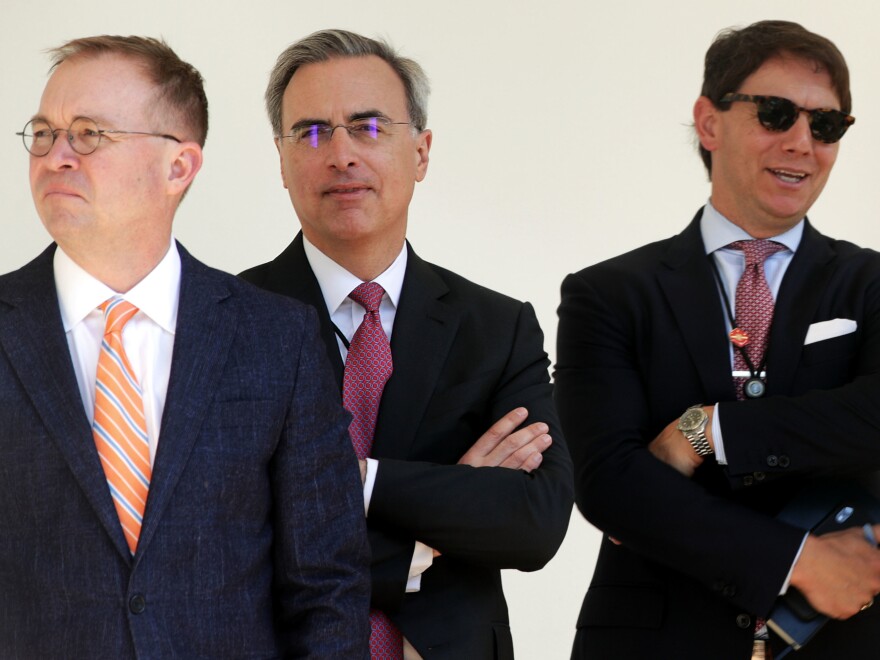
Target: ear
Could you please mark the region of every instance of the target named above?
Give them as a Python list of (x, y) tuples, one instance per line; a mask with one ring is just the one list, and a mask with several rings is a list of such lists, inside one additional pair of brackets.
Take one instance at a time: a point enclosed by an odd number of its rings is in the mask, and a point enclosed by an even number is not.
[(274, 140), (275, 145), (279, 155), (279, 160), (280, 172), (283, 186), (285, 189), (289, 189), (286, 179), (284, 167), (284, 159), (282, 153), (282, 144), (280, 138), (275, 137)]
[(203, 161), (203, 154), (201, 146), (195, 142), (188, 141), (180, 143), (174, 152), (174, 157), (169, 171), (168, 180), (169, 193), (182, 195), (192, 182), (202, 165)]
[(416, 163), (416, 181), (421, 182), (426, 176), (429, 159), (429, 154), (432, 142), (432, 133), (430, 129), (425, 129), (417, 136)]
[(711, 152), (718, 148), (720, 136), (720, 111), (708, 97), (704, 96), (700, 96), (695, 103), (693, 111), (694, 121), (694, 126), (700, 143), (706, 150)]

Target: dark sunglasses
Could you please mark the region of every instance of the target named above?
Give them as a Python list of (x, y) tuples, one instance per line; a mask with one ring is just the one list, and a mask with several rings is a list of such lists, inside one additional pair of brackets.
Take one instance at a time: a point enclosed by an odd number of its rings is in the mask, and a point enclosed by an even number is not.
[(808, 113), (811, 134), (815, 139), (824, 143), (835, 143), (841, 139), (849, 127), (855, 122), (855, 118), (839, 110), (822, 108), (812, 110), (800, 107), (790, 100), (781, 97), (728, 93), (721, 98), (719, 103), (730, 103), (739, 101), (755, 103), (757, 107), (757, 117), (762, 126), (771, 131), (782, 132), (789, 130), (796, 122), (801, 112)]

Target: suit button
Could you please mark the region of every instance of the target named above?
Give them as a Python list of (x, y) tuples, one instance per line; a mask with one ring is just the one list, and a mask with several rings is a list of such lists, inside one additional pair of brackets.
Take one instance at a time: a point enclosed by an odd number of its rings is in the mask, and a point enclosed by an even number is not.
[(753, 477), (749, 475), (743, 477), (743, 485), (747, 487), (753, 485), (753, 481), (754, 481)]
[(130, 611), (135, 614), (141, 614), (145, 609), (146, 605), (146, 601), (143, 595), (139, 594), (132, 596), (129, 602)]
[(788, 456), (786, 455), (780, 455), (778, 461), (779, 467), (786, 468), (790, 466), (790, 460)]
[(738, 628), (743, 629), (750, 629), (752, 626), (752, 619), (748, 614), (742, 613), (737, 615), (736, 620), (736, 624)]
[(766, 464), (770, 467), (777, 467), (779, 463), (779, 460), (777, 456), (773, 455), (769, 455), (766, 459)]
[(726, 597), (731, 598), (735, 596), (737, 592), (736, 586), (731, 585), (726, 585), (722, 591), (722, 595)]
[(766, 476), (764, 472), (757, 472), (753, 473), (754, 480), (757, 481), (762, 481), (764, 480)]

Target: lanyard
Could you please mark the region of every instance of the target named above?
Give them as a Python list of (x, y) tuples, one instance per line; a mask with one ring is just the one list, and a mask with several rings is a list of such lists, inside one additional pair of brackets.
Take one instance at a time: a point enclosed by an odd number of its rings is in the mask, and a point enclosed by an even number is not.
[[(743, 383), (743, 393), (748, 398), (760, 398), (766, 393), (766, 349), (769, 345), (769, 328), (767, 343), (762, 361), (756, 368), (749, 356), (746, 347), (748, 336), (737, 325), (735, 317), (719, 271), (713, 255), (709, 253), (708, 257), (712, 267), (712, 271), (724, 303), (724, 308), (731, 326), (731, 331), (729, 335), (729, 339), (733, 345), (739, 352), (748, 367), (750, 377)], [(760, 377), (761, 371), (765, 371), (765, 378)]]

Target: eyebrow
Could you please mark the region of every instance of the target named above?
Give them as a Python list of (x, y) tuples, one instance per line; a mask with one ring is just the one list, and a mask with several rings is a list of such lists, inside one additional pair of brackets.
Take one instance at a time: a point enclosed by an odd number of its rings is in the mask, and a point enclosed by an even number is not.
[[(78, 115), (74, 117), (73, 121), (80, 119), (87, 119), (93, 121), (100, 128), (103, 126), (113, 126), (114, 123), (99, 115), (95, 116)], [(30, 121), (41, 121), (47, 124), (51, 125), (47, 117), (38, 113), (31, 117)], [(59, 126), (55, 128), (63, 128)]]
[[(347, 118), (348, 123), (369, 118), (378, 118), (390, 121), (390, 118), (383, 112), (377, 109), (367, 109), (369, 110), (360, 111), (349, 114)], [(304, 118), (293, 124), (290, 128), (290, 132), (313, 125), (323, 125), (327, 126), (331, 125), (329, 120), (313, 118)]]

